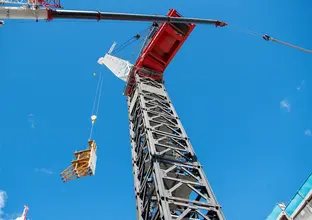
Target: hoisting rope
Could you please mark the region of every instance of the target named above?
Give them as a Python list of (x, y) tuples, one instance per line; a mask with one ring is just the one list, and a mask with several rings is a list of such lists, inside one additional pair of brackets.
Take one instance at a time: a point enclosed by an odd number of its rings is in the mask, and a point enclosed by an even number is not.
[[(96, 93), (94, 98), (92, 111), (91, 116), (91, 123), (92, 121), (91, 129), (90, 133), (89, 140), (91, 140), (93, 131), (93, 129), (95, 122), (97, 119), (97, 117), (99, 109), (101, 97), (103, 84), (103, 80), (104, 78), (102, 73), (100, 71), (99, 79), (97, 84)], [(95, 76), (97, 75), (95, 74), (94, 74)]]
[(266, 34), (262, 34), (249, 30), (240, 28), (233, 25), (229, 25), (227, 26), (232, 27), (239, 31), (255, 36), (261, 36), (264, 40), (269, 41), (275, 42), (278, 43), (294, 48), (302, 51), (305, 52), (312, 54), (312, 50), (310, 50), (294, 45), (281, 41), (277, 39), (273, 38)]

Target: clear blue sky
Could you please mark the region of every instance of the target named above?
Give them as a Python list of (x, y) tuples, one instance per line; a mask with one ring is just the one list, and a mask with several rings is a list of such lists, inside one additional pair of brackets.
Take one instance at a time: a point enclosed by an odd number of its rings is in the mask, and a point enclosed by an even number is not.
[[(0, 84), (0, 190), (6, 191), (7, 197), (2, 216), (5, 220), (22, 212), (24, 204), (29, 206), (29, 216), (32, 220), (73, 219), (77, 220), (94, 219), (136, 219), (126, 100), (122, 94), (124, 83), (96, 62), (109, 48), (113, 41), (121, 43), (146, 27), (148, 23), (114, 22), (109, 21), (99, 22), (55, 21), (49, 22), (9, 21), (0, 30), (0, 61), (1, 65)], [(311, 171), (312, 136), (307, 130), (312, 128), (311, 105), (312, 55), (305, 53), (227, 28), (218, 28), (198, 25), (165, 72), (166, 86), (181, 119), (227, 219), (232, 220), (262, 220), (268, 215), (276, 202), (289, 200)], [(311, 1), (269, 0), (258, 1), (236, 0), (208, 1), (204, 0), (188, 1), (105, 0), (75, 1), (64, 0), (62, 4), (67, 9), (91, 9), (107, 11), (160, 14), (166, 14), (169, 8), (175, 8), (184, 16), (219, 19), (312, 49), (310, 22), (312, 18), (310, 11), (312, 5)], [(73, 157), (73, 151), (86, 148), (90, 125), (90, 117), (96, 82), (92, 73), (104, 73), (104, 84), (102, 100), (94, 137), (98, 145), (98, 161), (96, 175), (63, 184), (59, 176), (60, 172), (68, 166)], [(280, 107), (283, 99), (290, 109)]]

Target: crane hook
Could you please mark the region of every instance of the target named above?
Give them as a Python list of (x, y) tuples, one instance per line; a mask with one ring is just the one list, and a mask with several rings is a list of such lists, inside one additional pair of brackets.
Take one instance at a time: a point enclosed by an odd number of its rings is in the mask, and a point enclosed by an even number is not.
[(97, 116), (96, 115), (92, 115), (91, 117), (91, 121), (93, 125), (94, 124), (97, 118)]

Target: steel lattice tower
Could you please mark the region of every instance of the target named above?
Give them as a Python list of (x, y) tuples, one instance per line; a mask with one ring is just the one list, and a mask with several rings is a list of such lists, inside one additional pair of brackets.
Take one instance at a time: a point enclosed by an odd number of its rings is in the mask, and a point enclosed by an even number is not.
[(173, 220), (192, 219), (221, 220), (225, 219), (205, 175), (201, 165), (198, 161), (194, 151), (184, 129), (162, 82), (158, 82), (148, 77), (140, 76), (136, 73), (132, 93), (127, 97), (129, 118), (130, 124), (130, 132), (132, 151), (132, 162), (134, 178), (135, 192), (137, 211), (137, 216), (139, 220)]

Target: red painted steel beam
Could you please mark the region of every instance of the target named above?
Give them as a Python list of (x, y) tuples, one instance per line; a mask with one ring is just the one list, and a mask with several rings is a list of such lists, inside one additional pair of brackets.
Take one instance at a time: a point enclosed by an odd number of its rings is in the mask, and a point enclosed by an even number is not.
[[(140, 69), (141, 66), (145, 69), (149, 69), (161, 74), (149, 76), (156, 80), (162, 80), (163, 74), (165, 70), (188, 37), (195, 27), (195, 24), (187, 23), (172, 23), (166, 22), (161, 24), (159, 28), (153, 37), (145, 48), (141, 55), (138, 59), (135, 64), (136, 70), (132, 72), (128, 84), (125, 95), (129, 95), (131, 93), (132, 87), (134, 83), (134, 75), (139, 74), (144, 75)], [(182, 17), (175, 9), (171, 9), (166, 16), (175, 17)]]

